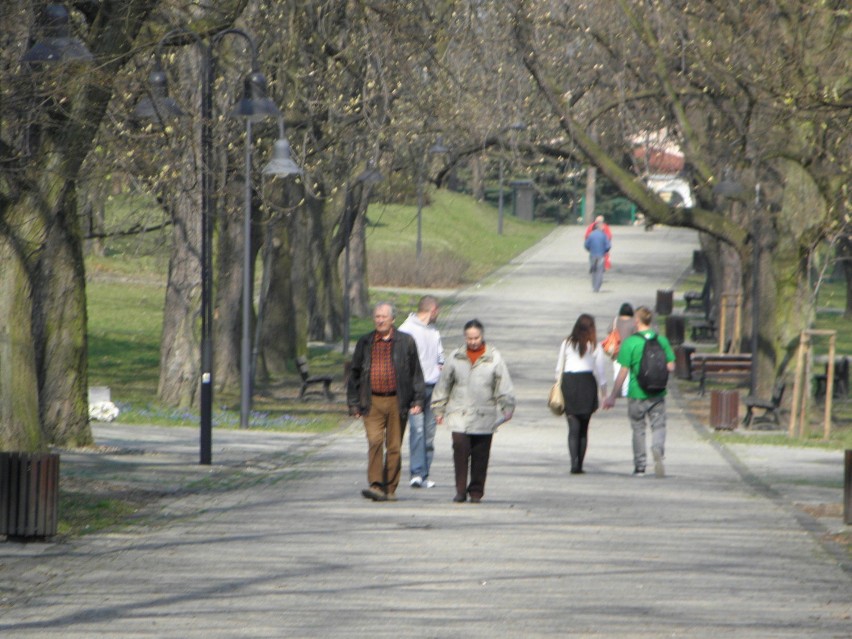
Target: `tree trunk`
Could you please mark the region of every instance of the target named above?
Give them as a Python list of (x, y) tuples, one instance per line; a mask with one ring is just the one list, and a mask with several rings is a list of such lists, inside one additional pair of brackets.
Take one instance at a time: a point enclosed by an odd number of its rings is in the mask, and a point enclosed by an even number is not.
[(43, 246), (32, 269), (33, 315), (32, 321), (37, 370), (39, 374), (39, 400), (42, 427), (48, 442), (68, 446), (89, 445), (93, 440), (88, 421), (87, 319), (82, 241), (76, 205), (76, 193), (70, 180), (65, 184), (64, 197), (55, 203), (55, 208), (50, 214)]
[[(0, 257), (4, 266), (0, 271), (0, 355), (0, 450), (14, 450), (28, 452), (38, 452), (44, 450), (47, 442), (41, 429), (39, 416), (38, 385), (31, 329), (32, 303), (30, 284), (23, 266), (14, 250), (4, 238), (0, 248)], [(17, 211), (11, 210), (11, 217), (18, 217)]]
[(200, 340), (197, 328), (200, 320), (201, 276), (200, 254), (201, 232), (200, 199), (198, 189), (182, 188), (178, 185), (174, 202), (171, 208), (172, 226), (172, 250), (170, 255), (161, 340), (158, 399), (167, 406), (186, 407), (196, 405), (200, 383)]
[[(191, 129), (191, 135), (186, 136), (182, 154), (176, 161), (186, 169), (176, 173), (167, 195), (169, 213), (172, 221), (172, 238), (161, 339), (158, 398), (164, 405), (176, 407), (189, 407), (197, 404), (200, 386), (200, 335), (202, 196), (198, 185), (202, 184), (201, 129), (200, 114), (196, 112), (195, 117), (184, 124)], [(189, 50), (181, 53), (179, 64), (182, 77), (197, 78), (201, 72), (197, 51)], [(200, 100), (198, 82), (182, 83), (185, 101), (190, 104), (198, 104)]]
[[(214, 358), (214, 384), (217, 391), (238, 390), (241, 382), (240, 370), (242, 331), (243, 261), (244, 250), (243, 223), (243, 208), (237, 204), (242, 201), (243, 177), (232, 174), (230, 183), (226, 189), (221, 213), (217, 217), (215, 310), (213, 326)], [(255, 256), (258, 242), (252, 237), (252, 251)]]
[(839, 240), (836, 252), (836, 258), (841, 264), (845, 279), (846, 291), (844, 319), (852, 319), (852, 236), (846, 235)]
[(349, 241), (349, 253), (350, 271), (349, 292), (350, 312), (353, 317), (369, 317), (371, 313), (370, 306), (368, 281), (367, 276), (367, 258), (366, 243), (367, 211), (363, 208), (355, 218)]
[(289, 234), (289, 219), (286, 224), (277, 224), (274, 243), (269, 256), (271, 260), (269, 289), (264, 303), (265, 315), (262, 327), (260, 348), (267, 371), (271, 374), (286, 372), (288, 363), (296, 358), (298, 353), (296, 323), (294, 308), (292, 303), (293, 289), (291, 280), (292, 262)]

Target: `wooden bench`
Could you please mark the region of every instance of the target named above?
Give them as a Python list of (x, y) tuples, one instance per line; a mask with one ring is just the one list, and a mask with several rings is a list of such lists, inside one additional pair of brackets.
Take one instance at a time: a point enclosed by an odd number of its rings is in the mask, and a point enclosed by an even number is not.
[(727, 378), (741, 380), (750, 378), (751, 374), (752, 359), (750, 354), (693, 353), (691, 357), (691, 370), (699, 375), (699, 394), (703, 396), (706, 388), (706, 382), (708, 378)]
[(703, 341), (714, 341), (716, 337), (716, 329), (715, 322), (711, 319), (708, 320), (691, 323), (691, 333), (692, 341), (696, 342)]
[(709, 308), (710, 286), (710, 278), (706, 277), (702, 291), (686, 291), (683, 296), (685, 303), (685, 310), (689, 311), (692, 306), (696, 306), (696, 310), (700, 310), (706, 313)]
[(297, 364), (302, 383), (299, 395), (299, 399), (304, 399), (311, 385), (319, 384), (323, 384), (323, 392), (328, 400), (332, 401), (334, 397), (330, 389), (330, 385), (333, 378), (329, 375), (317, 375), (311, 376), (309, 373), (307, 357), (301, 356), (297, 358)]
[[(849, 382), (849, 357), (835, 359), (833, 390), (833, 396), (836, 398), (842, 398), (848, 396)], [(828, 374), (828, 365), (826, 362), (825, 369), (825, 373), (814, 375), (813, 379), (814, 383), (814, 394), (817, 399), (826, 394)]]
[[(754, 423), (772, 422), (777, 425), (780, 425), (780, 418), (778, 413), (785, 389), (784, 381), (780, 381), (775, 384), (771, 398), (769, 400), (763, 399), (750, 395), (745, 397), (743, 402), (747, 409), (743, 422), (743, 426), (747, 427)], [(764, 412), (761, 416), (754, 417), (753, 412), (755, 408), (761, 408)]]

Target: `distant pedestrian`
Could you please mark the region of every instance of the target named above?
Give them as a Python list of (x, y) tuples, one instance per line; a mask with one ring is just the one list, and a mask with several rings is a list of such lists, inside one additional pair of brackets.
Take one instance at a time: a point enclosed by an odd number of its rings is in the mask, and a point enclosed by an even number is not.
[[(610, 226), (606, 223), (603, 215), (598, 215), (592, 223), (587, 226), (584, 236), (584, 240), (588, 237), (595, 228), (596, 224), (600, 226), (610, 242), (612, 242), (613, 236)], [(605, 270), (609, 270), (611, 267), (610, 251), (608, 251), (605, 256)]]
[(637, 379), (644, 349), (649, 338), (656, 337), (664, 351), (668, 370), (673, 372), (675, 356), (670, 344), (665, 336), (657, 334), (651, 327), (653, 315), (648, 307), (640, 306), (634, 312), (636, 332), (628, 337), (621, 345), (617, 361), (622, 367), (617, 377), (611, 394), (604, 400), (603, 408), (608, 409), (614, 406), (619, 392), (618, 390), (629, 372), (630, 376), (628, 391), (628, 415), (632, 430), (632, 440), (634, 463), (634, 475), (644, 475), (646, 470), (646, 427), (650, 425), (652, 436), (651, 448), (655, 464), (654, 468), (656, 476), (661, 477), (665, 476), (664, 464), (665, 454), (666, 422), (665, 389), (651, 394), (643, 389)]
[(590, 268), (590, 272), (592, 277), (592, 287), (594, 292), (599, 292), (602, 285), (605, 267), (605, 258), (611, 247), (611, 242), (602, 229), (600, 223), (596, 222), (594, 228), (585, 240), (584, 245), (585, 249), (589, 252)]
[(431, 408), (431, 399), (434, 388), (439, 378), (444, 361), (443, 347), (440, 333), (435, 325), (440, 309), (437, 298), (428, 294), (420, 299), (416, 313), (411, 313), (399, 328), (400, 331), (410, 334), (415, 340), (425, 385), (423, 411), (410, 416), (409, 442), (410, 454), (410, 487), (415, 488), (432, 488), (436, 484), (430, 477), (430, 470), (434, 454), (434, 442), (436, 431), (436, 422), (434, 413)]
[(498, 350), (485, 343), (483, 325), (474, 318), (464, 325), (465, 345), (455, 350), (447, 360), (433, 394), (432, 405), (438, 424), (446, 423), (452, 431), (456, 493), (453, 502), (465, 502), (469, 496), (472, 503), (479, 503), (483, 496), (493, 435), (499, 425), (512, 419), (515, 406), (512, 382), (506, 365)]
[(606, 394), (606, 384), (604, 362), (604, 354), (597, 340), (594, 319), (591, 315), (581, 314), (576, 321), (570, 334), (561, 344), (556, 370), (556, 380), (560, 381), (565, 404), (565, 411), (568, 427), (568, 447), (572, 474), (582, 474), (588, 439), (588, 429), (591, 416), (599, 407), (599, 394)]
[[(631, 304), (625, 302), (620, 306), (617, 317), (613, 319), (613, 326), (618, 332), (622, 343), (631, 335), (635, 332), (635, 326), (634, 311)], [(629, 385), (629, 371), (621, 387), (621, 396), (626, 398)], [(623, 366), (616, 360), (613, 361), (613, 382), (614, 382)]]
[(347, 387), (347, 398), (350, 414), (356, 417), (363, 417), (368, 444), (368, 467), (367, 472), (369, 487), (362, 491), (362, 495), (374, 501), (395, 501), (401, 470), (401, 446), (408, 414), (416, 415), (422, 411), (424, 386), (415, 340), (410, 335), (397, 331), (394, 327), (395, 310), (391, 304), (383, 302), (375, 306), (373, 314), (375, 330), (361, 337), (356, 343)]

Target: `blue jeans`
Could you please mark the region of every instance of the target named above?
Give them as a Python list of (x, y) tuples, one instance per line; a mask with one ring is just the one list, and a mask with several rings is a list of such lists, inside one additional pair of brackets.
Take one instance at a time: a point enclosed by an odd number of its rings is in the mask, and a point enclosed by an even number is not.
[(657, 450), (664, 458), (666, 431), (666, 413), (664, 396), (647, 399), (628, 399), (628, 414), (633, 433), (632, 442), (635, 468), (642, 469), (646, 467), (647, 454), (646, 445), (646, 420), (650, 426), (652, 435), (652, 450)]
[(423, 411), (419, 414), (409, 416), (410, 473), (411, 477), (418, 476), (424, 479), (428, 477), (434, 453), (434, 442), (436, 431), (436, 422), (434, 414), (431, 408), (431, 397), (435, 385), (426, 384), (425, 387)]

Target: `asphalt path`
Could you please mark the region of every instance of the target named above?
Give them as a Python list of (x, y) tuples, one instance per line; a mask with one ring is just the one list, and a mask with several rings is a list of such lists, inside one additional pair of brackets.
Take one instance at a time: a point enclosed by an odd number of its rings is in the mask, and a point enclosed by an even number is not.
[(646, 637), (839, 638), (852, 636), (852, 593), (849, 560), (825, 539), (846, 529), (837, 517), (819, 520), (806, 514), (801, 505), (822, 506), (841, 502), (843, 463), (839, 452), (767, 446), (725, 446), (708, 438), (706, 426), (690, 422), (673, 397), (668, 400), (667, 477), (634, 477), (625, 402), (593, 416), (584, 475), (569, 475), (565, 422), (546, 411), (545, 398), (554, 375), (558, 345), (580, 312), (590, 312), (605, 326), (623, 301), (653, 306), (657, 289), (673, 287), (691, 262), (696, 236), (687, 230), (615, 228), (613, 263), (600, 293), (592, 293), (580, 227), (559, 227), (539, 244), (482, 283), (467, 289), (440, 322), (447, 350), (461, 344), (461, 325), (475, 316), (484, 324), (486, 340), (501, 350), (510, 367), (519, 400), (516, 416), (495, 435), (485, 498), (481, 504), (453, 504), (450, 433), (439, 427), (431, 489), (401, 488), (398, 503), (374, 503), (359, 496), (366, 481), (366, 441), (359, 421), (336, 434), (318, 436), (217, 430), (214, 434), (214, 467), (199, 467), (196, 429), (95, 425), (102, 453), (68, 452), (61, 463), (118, 478), (143, 477), (169, 494), (157, 512), (129, 528), (50, 544), (0, 543), (0, 638), (176, 637)]

